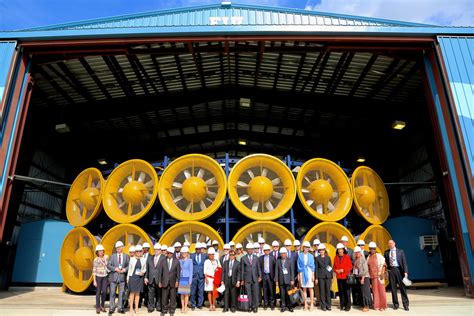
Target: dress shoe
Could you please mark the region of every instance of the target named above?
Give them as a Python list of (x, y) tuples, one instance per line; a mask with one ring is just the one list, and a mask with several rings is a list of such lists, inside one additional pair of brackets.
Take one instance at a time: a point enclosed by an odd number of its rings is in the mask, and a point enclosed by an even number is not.
[(115, 313), (115, 309), (109, 309), (109, 314), (111, 314)]
[(255, 313), (259, 312), (258, 311), (258, 308), (254, 308), (253, 311)]
[(321, 311), (326, 311), (326, 308), (324, 307), (320, 308), (323, 310)]
[(231, 312), (234, 313), (236, 312), (236, 309), (235, 308), (231, 308)]
[(409, 311), (409, 307), (407, 306), (405, 306), (404, 309), (405, 311)]
[(271, 308), (271, 311), (274, 311), (275, 307), (273, 306), (271, 306), (270, 310)]
[(289, 312), (293, 312), (292, 313), (294, 312), (293, 308), (289, 308)]
[(229, 309), (224, 308), (223, 311), (224, 313), (229, 311)]
[(195, 309), (195, 307), (191, 307), (191, 310), (194, 311)]
[(327, 310), (330, 311), (331, 311), (331, 307), (328, 307)]
[(281, 313), (285, 312), (285, 308), (281, 308), (280, 311)]
[(397, 310), (399, 307), (399, 305), (394, 305), (393, 308), (395, 310)]

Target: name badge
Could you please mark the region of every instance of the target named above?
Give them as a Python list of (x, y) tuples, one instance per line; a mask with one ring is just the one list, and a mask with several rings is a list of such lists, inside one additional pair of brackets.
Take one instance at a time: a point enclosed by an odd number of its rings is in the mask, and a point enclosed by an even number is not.
[(122, 268), (122, 265), (120, 263), (118, 267), (121, 271)]
[(283, 268), (282, 271), (284, 275), (288, 274), (288, 269), (287, 268)]
[(332, 267), (328, 265), (327, 267), (326, 265), (326, 269), (328, 272), (332, 272)]
[(141, 268), (136, 268), (135, 272), (136, 274), (140, 274), (141, 272)]
[(353, 272), (354, 272), (355, 275), (359, 275), (359, 272), (357, 268), (355, 268)]

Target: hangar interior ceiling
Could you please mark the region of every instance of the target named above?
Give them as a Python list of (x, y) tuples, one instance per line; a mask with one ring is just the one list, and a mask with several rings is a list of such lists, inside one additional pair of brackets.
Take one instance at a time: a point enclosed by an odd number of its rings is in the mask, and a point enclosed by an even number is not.
[[(424, 93), (421, 51), (413, 51), (409, 44), (400, 43), (395, 50), (385, 47), (376, 48), (359, 43), (357, 49), (348, 45), (303, 41), (258, 40), (244, 41), (234, 40), (212, 41), (159, 42), (140, 45), (117, 44), (105, 47), (47, 48), (35, 52), (33, 59), (34, 86), (22, 148), (19, 172), (56, 181), (71, 182), (81, 170), (93, 166), (103, 170), (112, 169), (114, 164), (133, 158), (140, 158), (151, 162), (163, 160), (165, 154), (172, 159), (187, 153), (203, 153), (221, 159), (227, 151), (231, 157), (242, 157), (255, 152), (262, 152), (281, 157), (291, 155), (292, 159), (303, 161), (316, 157), (328, 158), (349, 169), (354, 169), (360, 156), (366, 158), (365, 164), (375, 169), (385, 182), (434, 182), (439, 175), (431, 124)], [(389, 187), (393, 212), (416, 214), (438, 218), (442, 217), (440, 197), (436, 186)], [(51, 213), (62, 214), (65, 189), (57, 189), (50, 206), (40, 205)], [(406, 121), (407, 126), (401, 131), (391, 129), (394, 120)], [(66, 123), (70, 131), (60, 134), (54, 126)], [(44, 194), (44, 188), (29, 188), (33, 193)], [(105, 159), (109, 165), (99, 167), (97, 159)]]

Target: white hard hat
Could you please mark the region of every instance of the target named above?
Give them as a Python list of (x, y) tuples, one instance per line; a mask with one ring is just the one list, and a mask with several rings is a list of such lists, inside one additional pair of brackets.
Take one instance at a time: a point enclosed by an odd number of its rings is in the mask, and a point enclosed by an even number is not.
[(258, 243), (265, 243), (265, 239), (261, 237), (258, 238)]
[(310, 241), (304, 241), (303, 243), (303, 247), (307, 247), (310, 248), (311, 246), (309, 242)]
[(242, 249), (243, 247), (241, 243), (237, 243), (235, 247), (237, 249)]
[(216, 252), (214, 248), (210, 248), (207, 253), (209, 255), (214, 255), (215, 253)]
[(344, 236), (341, 237), (341, 241), (348, 242), (349, 241), (348, 237), (344, 235)]
[(320, 240), (318, 239), (314, 239), (313, 244), (314, 245), (319, 245), (320, 244)]
[(362, 252), (362, 248), (358, 246), (356, 246), (353, 251), (355, 252), (353, 253)]
[(163, 251), (167, 251), (168, 249), (167, 245), (163, 244), (162, 246), (161, 244), (161, 250)]
[(183, 245), (187, 247), (191, 246), (189, 245), (191, 244), (187, 241), (185, 241)]
[(213, 240), (212, 243), (212, 245), (219, 245), (219, 242), (217, 240)]
[(174, 253), (175, 249), (174, 247), (168, 247), (167, 250), (168, 253)]
[(135, 250), (136, 251), (142, 251), (143, 249), (142, 245), (136, 245)]
[(143, 242), (142, 248), (150, 248), (150, 244), (146, 242), (144, 244)]
[(133, 245), (129, 247), (129, 254), (131, 252), (135, 252), (135, 245), (134, 247)]
[(123, 242), (121, 241), (117, 241), (115, 244), (115, 248), (122, 247), (124, 246)]
[(365, 241), (361, 239), (362, 240), (358, 240), (357, 242), (357, 245), (361, 246), (365, 246)]
[(294, 246), (300, 246), (301, 244), (299, 240), (295, 240), (293, 243)]
[(321, 243), (320, 245), (319, 243), (318, 250), (320, 250), (326, 249), (326, 247), (324, 243)]
[(254, 249), (259, 249), (260, 247), (259, 243), (254, 243), (253, 246)]
[(283, 248), (280, 249), (280, 253), (288, 253), (288, 250), (287, 249), (283, 247)]
[(284, 245), (287, 246), (292, 246), (292, 244), (291, 240), (287, 239), (284, 241)]
[(154, 248), (156, 250), (161, 250), (161, 245), (159, 243), (155, 243)]
[(185, 246), (181, 248), (181, 253), (188, 253), (189, 252), (189, 248), (186, 246)]
[(253, 249), (254, 247), (253, 243), (249, 243), (251, 242), (247, 243), (246, 248), (247, 249)]
[(229, 244), (229, 246), (235, 246), (235, 243), (232, 241), (230, 241)]
[(230, 245), (228, 244), (224, 244), (223, 249), (225, 250), (229, 250), (230, 249)]
[(270, 246), (267, 244), (266, 243), (263, 247), (264, 252), (266, 250), (270, 250)]
[(336, 246), (336, 249), (344, 249), (345, 247), (342, 243), (338, 243)]
[(272, 247), (276, 247), (279, 246), (279, 242), (275, 240), (272, 242)]
[(95, 251), (102, 251), (100, 250), (104, 251), (105, 250), (103, 246), (103, 245), (100, 244), (95, 247)]
[(175, 249), (177, 247), (182, 247), (182, 244), (180, 242), (176, 242), (174, 245)]
[(370, 247), (368, 248), (377, 248), (377, 246), (375, 242), (370, 242), (368, 246)]

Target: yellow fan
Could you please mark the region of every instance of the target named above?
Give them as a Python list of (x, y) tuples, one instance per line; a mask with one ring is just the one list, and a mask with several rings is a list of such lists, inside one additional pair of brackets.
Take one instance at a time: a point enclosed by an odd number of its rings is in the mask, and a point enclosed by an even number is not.
[(375, 225), (379, 225), (385, 222), (389, 215), (389, 198), (384, 183), (374, 170), (365, 166), (359, 166), (354, 172), (351, 179), (351, 183), (354, 194), (354, 200), (357, 212), (370, 223)]
[(98, 243), (94, 236), (86, 229), (82, 227), (76, 227), (69, 232), (64, 239), (61, 247), (60, 258), (60, 270), (64, 283), (71, 291), (79, 293), (88, 289), (93, 280), (92, 272), (95, 249)]
[(238, 232), (234, 235), (233, 240), (236, 244), (241, 243), (245, 249), (247, 243), (249, 242), (256, 243), (260, 237), (264, 238), (267, 244), (271, 244), (274, 240), (278, 241), (282, 246), (285, 239), (293, 240), (294, 238), (290, 231), (283, 226), (275, 222), (271, 221), (256, 221), (246, 225), (238, 230)]
[(142, 160), (134, 159), (125, 162), (115, 168), (106, 181), (103, 196), (103, 205), (106, 212), (109, 217), (116, 222), (121, 223), (131, 223), (136, 221), (145, 216), (155, 202), (158, 190), (158, 176), (152, 165), (147, 162)]
[(208, 225), (200, 222), (194, 221), (186, 221), (174, 225), (164, 232), (164, 233), (161, 237), (159, 242), (166, 245), (170, 246), (179, 241), (182, 245), (186, 240), (191, 244), (190, 248), (190, 252), (194, 252), (195, 247), (197, 242), (205, 243), (208, 246), (212, 244), (212, 241), (217, 240), (221, 249), (222, 249), (224, 243), (221, 237), (218, 232)]
[(290, 170), (282, 161), (275, 157), (264, 154), (254, 154), (246, 157), (237, 162), (232, 169), (229, 175), (228, 182), (228, 188), (229, 196), (234, 206), (244, 215), (255, 220), (272, 220), (282, 216), (289, 210), (294, 202), (296, 195), (296, 191), (295, 180)]
[[(135, 225), (131, 224), (120, 224), (113, 227), (108, 231), (106, 232), (101, 241), (101, 244), (104, 246), (106, 254), (110, 256), (111, 254), (115, 252), (115, 243), (118, 241), (122, 241), (124, 245), (124, 252), (129, 254), (129, 250), (130, 246), (139, 244), (141, 245), (146, 242), (153, 246), (153, 242), (146, 232), (139, 227)], [(152, 246), (150, 250), (151, 255), (155, 252)]]
[(69, 191), (66, 204), (66, 215), (70, 224), (76, 227), (86, 225), (100, 214), (102, 198), (101, 197), (101, 191), (104, 185), (104, 180), (100, 171), (95, 168), (88, 168), (81, 172), (74, 181)]
[(181, 221), (202, 220), (213, 214), (221, 205), (224, 201), (227, 189), (227, 183), (225, 173), (221, 166), (213, 159), (207, 156), (199, 154), (190, 154), (178, 158), (171, 163), (165, 170), (161, 176), (159, 184), (159, 199), (165, 211), (173, 217)]
[(370, 225), (358, 238), (358, 240), (364, 240), (365, 244), (364, 250), (369, 251), (368, 246), (369, 242), (375, 242), (377, 245), (377, 252), (383, 255), (385, 251), (389, 249), (388, 245), (388, 241), (392, 239), (390, 234), (387, 229), (382, 226), (378, 225)]
[(303, 164), (298, 173), (296, 181), (298, 189), (298, 195), (305, 209), (313, 216), (322, 221), (337, 221), (345, 217), (351, 208), (353, 199), (351, 186), (345, 172), (336, 164), (328, 160), (320, 158), (316, 158), (308, 161)]

